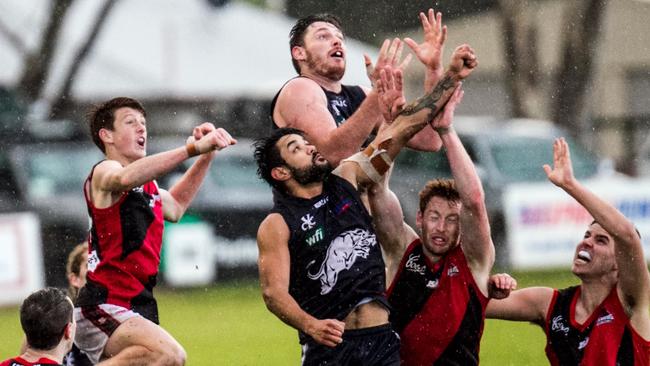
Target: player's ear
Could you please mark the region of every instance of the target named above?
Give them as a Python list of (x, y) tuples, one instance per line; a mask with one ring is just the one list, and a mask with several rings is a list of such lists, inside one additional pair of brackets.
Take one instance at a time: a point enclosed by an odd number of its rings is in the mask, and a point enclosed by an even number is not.
[(418, 231), (421, 231), (422, 229), (423, 214), (422, 213), (419, 209), (416, 215), (416, 227)]
[(100, 140), (105, 143), (108, 142), (110, 142), (109, 143), (113, 141), (112, 135), (112, 131), (108, 129), (104, 128), (101, 128), (98, 133)]
[(294, 46), (291, 50), (291, 52), (292, 58), (298, 61), (302, 61), (306, 60), (307, 57), (305, 48), (300, 46)]
[(291, 178), (292, 177), (291, 172), (287, 167), (283, 166), (279, 166), (274, 168), (271, 170), (271, 176), (274, 180), (281, 181), (285, 181)]

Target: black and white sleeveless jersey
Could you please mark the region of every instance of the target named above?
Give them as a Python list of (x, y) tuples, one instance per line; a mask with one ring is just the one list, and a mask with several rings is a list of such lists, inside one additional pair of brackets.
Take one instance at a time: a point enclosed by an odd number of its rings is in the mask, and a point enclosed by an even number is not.
[[(339, 127), (357, 110), (366, 97), (364, 90), (360, 86), (342, 85), (342, 90), (338, 93), (331, 92), (321, 87), (327, 98), (327, 107), (335, 122), (337, 127)], [(273, 119), (273, 115), (277, 99), (282, 89), (282, 87), (272, 100), (270, 111), (270, 117), (272, 129), (280, 128)], [(364, 147), (370, 143), (374, 137), (372, 134), (364, 143)]]
[(280, 213), (290, 229), (289, 250), (291, 259), (289, 292), (304, 311), (319, 319), (335, 318), (342, 321), (359, 302), (365, 299), (374, 299), (387, 306), (385, 295), (385, 268), (379, 245), (372, 227), (371, 218), (361, 201), (358, 192), (350, 183), (331, 173), (325, 180), (322, 194), (312, 199), (304, 199), (290, 196), (274, 190), (274, 207), (271, 212)]

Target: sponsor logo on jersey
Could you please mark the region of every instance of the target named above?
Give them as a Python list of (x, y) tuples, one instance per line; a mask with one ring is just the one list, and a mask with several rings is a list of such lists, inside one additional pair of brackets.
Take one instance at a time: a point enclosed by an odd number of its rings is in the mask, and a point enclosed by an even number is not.
[(614, 317), (612, 314), (606, 313), (605, 315), (601, 316), (597, 319), (596, 326), (600, 326), (600, 325), (609, 323), (614, 321)]
[(95, 249), (94, 251), (91, 251), (88, 257), (87, 270), (91, 272), (95, 272), (94, 271), (100, 262), (100, 260)]
[(409, 271), (417, 273), (424, 275), (425, 273), (426, 267), (427, 266), (418, 264), (417, 261), (418, 261), (420, 257), (419, 253), (418, 255), (411, 253), (405, 265), (405, 268)]
[(335, 213), (336, 215), (340, 215), (347, 211), (351, 206), (352, 204), (352, 200), (348, 198), (344, 198), (343, 200), (336, 204), (335, 209)]
[(156, 194), (152, 195), (149, 201), (149, 207), (153, 208), (155, 207), (155, 203), (161, 200), (161, 198), (159, 194)]
[(346, 108), (348, 107), (346, 99), (345, 99), (341, 97), (336, 97), (330, 101), (330, 104), (336, 115), (337, 116), (341, 116), (341, 112), (339, 108)]
[(434, 280), (430, 280), (426, 285), (427, 288), (429, 288), (433, 289), (438, 287), (439, 281), (440, 280), (436, 279)]
[(580, 342), (578, 346), (579, 351), (580, 350), (584, 349), (587, 345), (589, 341), (589, 337), (587, 337), (587, 338)]
[(321, 207), (326, 204), (329, 200), (329, 196), (327, 196), (323, 198), (322, 199), (315, 203), (313, 207), (317, 209)]
[(447, 272), (447, 276), (451, 277), (455, 276), (459, 274), (459, 270), (457, 266), (456, 265), (452, 263), (448, 269)]
[(552, 331), (561, 332), (565, 334), (566, 335), (569, 331), (569, 327), (564, 324), (565, 322), (562, 315), (558, 315), (552, 319), (551, 328)]
[(322, 227), (318, 227), (320, 228), (317, 228), (313, 235), (312, 235), (306, 239), (306, 243), (310, 246), (311, 246), (323, 240), (324, 236), (324, 231)]
[(359, 228), (346, 231), (339, 235), (330, 243), (325, 257), (316, 273), (313, 273), (308, 269), (317, 261), (313, 260), (306, 266), (308, 271), (307, 275), (309, 279), (320, 281), (321, 287), (321, 295), (327, 294), (335, 287), (340, 271), (351, 269), (359, 258), (367, 258), (370, 253), (371, 247), (376, 246), (376, 238), (374, 234), (364, 229)]
[(314, 217), (310, 214), (308, 213), (302, 217), (301, 220), (302, 221), (301, 228), (304, 232), (311, 229), (316, 225), (314, 221)]

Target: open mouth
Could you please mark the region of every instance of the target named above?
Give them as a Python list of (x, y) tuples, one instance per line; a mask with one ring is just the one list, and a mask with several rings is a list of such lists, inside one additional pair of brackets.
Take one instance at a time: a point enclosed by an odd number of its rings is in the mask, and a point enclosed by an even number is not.
[(580, 250), (577, 254), (577, 259), (581, 260), (588, 263), (589, 262), (592, 260), (591, 255), (590, 253), (584, 250)]
[(325, 160), (323, 156), (319, 153), (317, 152), (313, 154), (312, 159), (312, 163), (316, 163), (318, 161), (323, 161)]
[(441, 246), (445, 245), (446, 241), (443, 237), (438, 236), (434, 236), (431, 241), (432, 241), (433, 244), (437, 246)]
[(145, 137), (141, 137), (137, 139), (137, 142), (139, 146), (144, 147), (146, 142), (146, 141)]
[(331, 57), (339, 58), (343, 58), (344, 56), (343, 52), (341, 50), (337, 50), (330, 54)]

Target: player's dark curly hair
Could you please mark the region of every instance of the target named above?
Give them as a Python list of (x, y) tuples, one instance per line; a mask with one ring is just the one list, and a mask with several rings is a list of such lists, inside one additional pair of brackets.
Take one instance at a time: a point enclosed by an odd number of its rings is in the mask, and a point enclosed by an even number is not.
[(286, 162), (281, 156), (279, 147), (277, 146), (277, 142), (284, 136), (294, 134), (300, 135), (304, 137), (304, 132), (298, 129), (290, 128), (280, 128), (273, 131), (269, 136), (257, 139), (254, 143), (254, 157), (258, 166), (257, 173), (260, 178), (264, 180), (273, 187), (280, 190), (284, 190), (283, 183), (272, 178), (271, 173), (272, 169), (286, 164)]
[(420, 199), (419, 204), (420, 213), (424, 213), (427, 205), (433, 197), (440, 197), (448, 201), (457, 203), (460, 202), (460, 196), (457, 190), (456, 190), (454, 181), (449, 179), (435, 179), (428, 182), (419, 194)]
[[(304, 37), (308, 27), (313, 23), (321, 21), (329, 23), (333, 25), (343, 33), (340, 19), (334, 15), (326, 13), (320, 13), (322, 14), (309, 15), (298, 20), (289, 33), (290, 41), (290, 51), (296, 46), (304, 46)], [(292, 61), (294, 68), (299, 75), (300, 73), (300, 67), (297, 61), (292, 58)]]

